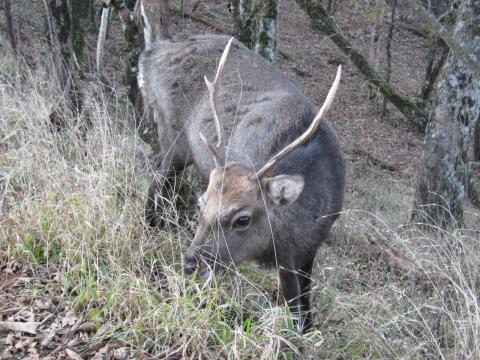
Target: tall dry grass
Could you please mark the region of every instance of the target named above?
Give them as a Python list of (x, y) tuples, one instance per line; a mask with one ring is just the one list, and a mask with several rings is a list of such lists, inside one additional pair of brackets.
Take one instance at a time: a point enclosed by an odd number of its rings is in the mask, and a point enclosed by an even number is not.
[[(139, 354), (152, 357), (219, 358), (243, 359), (247, 358), (410, 359), (473, 359), (478, 358), (480, 349), (479, 261), (478, 232), (458, 228), (448, 232), (437, 229), (423, 230), (405, 223), (407, 208), (401, 207), (393, 213), (391, 205), (403, 203), (406, 185), (391, 187), (381, 181), (372, 186), (369, 169), (356, 174), (353, 164), (349, 189), (356, 188), (357, 197), (350, 195), (348, 207), (336, 228), (333, 245), (321, 247), (313, 278), (312, 302), (317, 330), (300, 337), (284, 307), (276, 302), (281, 295), (275, 273), (261, 270), (250, 264), (208, 279), (183, 276), (179, 263), (181, 251), (191, 237), (195, 227), (195, 211), (183, 212), (168, 208), (167, 215), (174, 225), (163, 231), (148, 231), (143, 222), (143, 206), (151, 173), (150, 150), (140, 139), (132, 124), (133, 113), (122, 90), (104, 88), (94, 81), (88, 82), (82, 114), (65, 111), (61, 130), (51, 124), (52, 109), (66, 109), (65, 100), (47, 65), (40, 64), (34, 70), (8, 57), (0, 65), (0, 248), (8, 253), (7, 267), (16, 262), (29, 265), (35, 276), (42, 277), (47, 285), (41, 288), (28, 288), (31, 299), (53, 297), (56, 303), (71, 307), (96, 324), (95, 338), (121, 339)], [(362, 241), (366, 234), (383, 237), (394, 246), (430, 271), (441, 273), (450, 283), (441, 285), (434, 281), (420, 281), (406, 274), (395, 272), (388, 264), (373, 257)], [(183, 182), (196, 191), (195, 179), (186, 173)]]

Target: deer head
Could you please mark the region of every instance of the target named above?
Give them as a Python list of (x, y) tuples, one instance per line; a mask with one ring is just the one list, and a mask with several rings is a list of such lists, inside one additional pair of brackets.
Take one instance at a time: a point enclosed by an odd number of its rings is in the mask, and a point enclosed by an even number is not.
[(333, 84), (324, 103), (308, 128), (302, 135), (275, 155), (259, 170), (237, 163), (226, 163), (225, 154), (224, 132), (216, 108), (216, 94), (223, 72), (233, 38), (228, 43), (223, 53), (213, 83), (205, 77), (218, 140), (216, 144), (209, 143), (204, 136), (200, 134), (202, 140), (214, 157), (216, 168), (212, 170), (206, 192), (198, 200), (200, 210), (198, 227), (191, 245), (182, 257), (182, 262), (186, 273), (190, 274), (200, 266), (201, 270), (206, 264), (219, 264), (223, 266), (236, 265), (244, 261), (257, 259), (271, 246), (272, 228), (281, 227), (277, 214), (285, 209), (296, 201), (304, 189), (305, 181), (301, 175), (280, 175), (269, 177), (270, 172), (280, 160), (307, 141), (316, 131), (322, 118), (332, 103), (340, 81), (342, 67), (339, 67)]

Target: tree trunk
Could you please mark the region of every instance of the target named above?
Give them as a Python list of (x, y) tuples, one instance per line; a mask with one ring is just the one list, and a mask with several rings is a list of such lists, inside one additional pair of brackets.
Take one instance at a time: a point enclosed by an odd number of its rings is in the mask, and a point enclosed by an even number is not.
[(378, 87), (380, 92), (409, 120), (423, 132), (428, 120), (423, 110), (416, 104), (410, 100), (402, 96), (386, 83), (382, 76), (375, 71), (369, 63), (352, 45), (343, 35), (336, 25), (334, 19), (330, 17), (327, 11), (315, 0), (294, 0), (308, 15), (312, 20), (313, 26), (329, 37), (344, 53), (353, 63), (369, 82)]
[[(470, 196), (473, 188), (470, 163), (476, 157), (476, 133), (478, 129), (480, 117), (480, 84), (473, 71), (451, 52), (438, 84), (434, 105), (433, 115), (424, 141), (414, 205), (412, 220), (443, 227), (463, 225), (463, 204), (465, 197)], [(480, 7), (477, 0), (463, 0), (459, 8), (458, 20), (453, 33), (453, 38), (461, 47), (463, 52), (475, 63), (480, 63), (478, 28), (480, 21)]]
[[(145, 113), (143, 102), (137, 80), (139, 55), (145, 46), (144, 32), (139, 28), (137, 20), (134, 15), (138, 10), (134, 10), (136, 4), (135, 0), (130, 0), (125, 3), (125, 6), (121, 7), (115, 2), (115, 6), (120, 18), (123, 23), (124, 35), (124, 64), (125, 73), (123, 81), (128, 89), (128, 98), (133, 107), (135, 115), (135, 125), (142, 140), (149, 144), (154, 151), (158, 151), (159, 147), (156, 124), (150, 114)], [(154, 28), (163, 35), (168, 36), (168, 21), (162, 21), (162, 26)], [(154, 37), (161, 36), (155, 32), (152, 32)]]
[(44, 0), (45, 9), (47, 13), (47, 19), (49, 28), (51, 48), (53, 55), (58, 79), (70, 106), (75, 112), (81, 112), (82, 108), (82, 99), (79, 80), (84, 77), (85, 69), (82, 65), (83, 63), (83, 52), (85, 45), (85, 33), (91, 24), (90, 21), (90, 8), (91, 0), (81, 0), (77, 1), (63, 0), (50, 0), (48, 4), (46, 0)]
[(428, 58), (427, 66), (425, 76), (424, 83), (420, 92), (419, 97), (425, 105), (428, 103), (431, 94), (437, 79), (446, 62), (449, 51), (449, 49), (443, 41), (436, 36), (431, 42)]
[[(375, 71), (378, 72), (380, 71), (380, 43), (381, 31), (383, 23), (386, 4), (385, 4), (384, 0), (375, 0), (375, 2), (372, 14), (371, 35), (369, 53), (369, 61)], [(370, 83), (368, 83), (369, 87), (369, 100), (376, 100), (378, 95), (378, 87), (374, 86)], [(328, 7), (326, 12), (329, 12)]]
[[(423, 21), (424, 21), (430, 26), (434, 33), (440, 37), (455, 54), (456, 57), (460, 59), (477, 78), (480, 78), (480, 62), (473, 60), (472, 56), (467, 53), (461, 44), (451, 36), (449, 31), (443, 27), (435, 17), (435, 16), (428, 12), (428, 10), (419, 4), (418, 0), (405, 0), (415, 11), (419, 13)], [(479, 7), (476, 3), (473, 7)], [(474, 9), (470, 10), (474, 12)]]
[[(391, 6), (392, 7), (391, 12), (391, 16), (389, 30), (387, 38), (386, 49), (386, 62), (387, 60), (386, 68), (386, 73), (385, 80), (387, 84), (390, 84), (392, 71), (392, 59), (391, 46), (394, 32), (395, 24), (395, 17), (397, 5), (397, 0), (393, 0)], [(385, 117), (387, 110), (387, 99), (384, 95), (383, 102), (383, 108), (382, 113)]]
[(276, 48), (276, 35), (278, 23), (277, 21), (279, 8), (281, 0), (267, 0), (263, 1), (257, 0), (232, 0), (231, 5), (234, 22), (235, 36), (247, 46), (273, 63), (275, 58)]
[(4, 0), (4, 11), (7, 25), (7, 29), (10, 43), (13, 53), (16, 54), (17, 50), (15, 38), (13, 29), (13, 25), (11, 11), (11, 0)]

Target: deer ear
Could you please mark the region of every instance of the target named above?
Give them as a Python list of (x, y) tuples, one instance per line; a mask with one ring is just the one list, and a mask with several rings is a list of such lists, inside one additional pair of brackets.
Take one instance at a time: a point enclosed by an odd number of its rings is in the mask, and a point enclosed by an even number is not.
[(278, 175), (278, 176), (271, 178), (266, 179), (266, 188), (267, 194), (269, 198), (275, 204), (281, 206), (288, 206), (295, 202), (298, 198), (303, 190), (305, 182), (302, 176), (296, 175)]

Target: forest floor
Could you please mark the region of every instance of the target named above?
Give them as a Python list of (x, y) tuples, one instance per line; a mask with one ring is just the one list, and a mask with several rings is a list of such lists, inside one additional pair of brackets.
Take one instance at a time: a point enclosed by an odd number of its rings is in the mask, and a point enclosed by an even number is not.
[[(0, 358), (101, 359), (153, 358), (314, 359), (477, 358), (480, 351), (479, 256), (478, 240), (480, 213), (468, 207), (466, 228), (430, 232), (409, 222), (423, 136), (390, 105), (382, 116), (382, 99), (369, 99), (367, 81), (327, 37), (311, 29), (307, 15), (291, 0), (283, 1), (278, 29), (279, 54), (275, 64), (317, 104), (322, 104), (339, 63), (344, 68), (342, 83), (328, 117), (336, 129), (347, 159), (348, 176), (345, 209), (335, 228), (331, 243), (319, 248), (313, 278), (314, 331), (299, 337), (282, 303), (276, 274), (249, 263), (225, 274), (203, 280), (182, 276), (179, 256), (194, 232), (195, 220), (189, 212), (170, 211), (178, 226), (164, 231), (148, 231), (142, 224), (143, 205), (151, 172), (151, 151), (132, 128), (132, 114), (122, 84), (121, 25), (115, 17), (110, 29), (106, 56), (107, 76), (113, 88), (108, 92), (92, 83), (85, 102), (89, 114), (71, 114), (71, 128), (61, 133), (52, 131), (49, 116), (52, 108), (63, 101), (48, 66), (48, 49), (41, 40), (44, 29), (43, 2), (33, 1), (27, 6), (13, 3), (14, 23), (22, 59), (14, 59), (5, 44), (5, 30), (0, 23)], [(393, 85), (410, 98), (422, 87), (429, 40), (397, 25), (392, 43)], [(177, 38), (217, 31), (232, 33), (231, 17), (224, 1), (200, 2), (192, 16), (215, 23), (217, 30), (178, 14), (173, 19), (172, 32)], [(344, 34), (365, 55), (369, 54), (371, 10), (363, 1), (341, 1), (335, 17)], [(417, 18), (400, 4), (398, 23), (420, 25)], [(87, 116), (95, 118), (95, 125), (84, 135), (78, 124)], [(96, 34), (91, 34), (86, 61), (93, 64)], [(186, 173), (184, 180), (196, 190), (195, 178)], [(383, 50), (388, 23), (384, 23), (380, 42)], [(22, 331), (8, 330), (19, 323), (30, 327)], [(187, 2), (186, 13), (191, 14), (194, 2)]]

